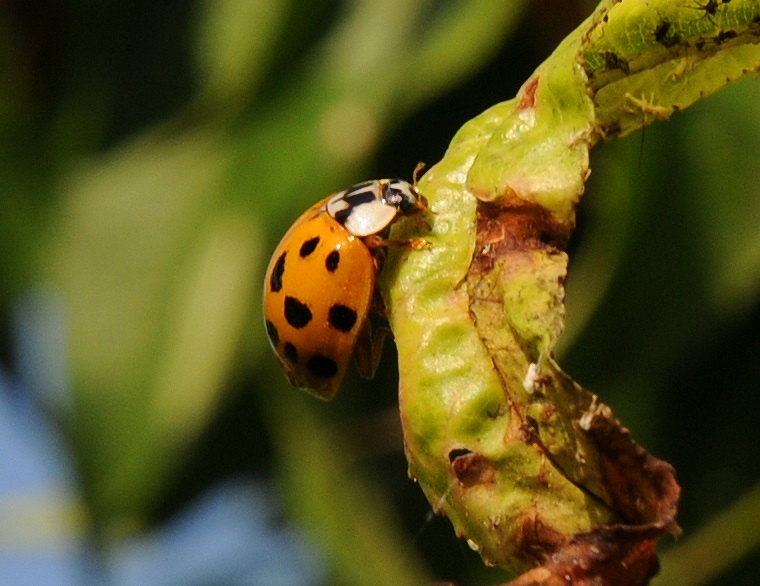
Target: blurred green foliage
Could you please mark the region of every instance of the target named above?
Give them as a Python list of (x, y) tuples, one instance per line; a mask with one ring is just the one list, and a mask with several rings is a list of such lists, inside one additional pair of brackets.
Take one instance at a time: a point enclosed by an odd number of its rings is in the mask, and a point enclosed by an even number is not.
[[(396, 415), (392, 351), (383, 361), (379, 378), (367, 384), (351, 376), (335, 405), (319, 405), (288, 388), (266, 346), (259, 308), (262, 267), (283, 230), (310, 202), (372, 175), (408, 177), (419, 159), (434, 163), (459, 125), (497, 101), (509, 98), (530, 72), (591, 9), (591, 2), (545, 3), (411, 0), (295, 3), (282, 0), (201, 0), (197, 3), (4, 3), (0, 8), (0, 310), (5, 327), (19, 298), (40, 288), (60, 296), (65, 312), (72, 401), (48, 401), (48, 408), (71, 440), (92, 525), (103, 538), (115, 539), (165, 519), (220, 477), (235, 473), (278, 474), (281, 495), (292, 517), (313, 532), (333, 562), (334, 584), (420, 584), (435, 575), (467, 584), (496, 582), (502, 574), (487, 570), (454, 537), (447, 520), (426, 521), (427, 503), (406, 476)], [(759, 368), (760, 335), (760, 206), (757, 155), (760, 150), (758, 82), (752, 78), (727, 89), (669, 121), (619, 143), (600, 145), (591, 153), (593, 173), (581, 211), (568, 287), (568, 329), (561, 363), (585, 386), (600, 394), (651, 452), (674, 463), (684, 488), (681, 522), (688, 535), (760, 481)], [(756, 552), (710, 583), (749, 583), (760, 571), (760, 556)], [(12, 367), (13, 348), (4, 326), (2, 360)], [(709, 583), (707, 574), (690, 583)]]

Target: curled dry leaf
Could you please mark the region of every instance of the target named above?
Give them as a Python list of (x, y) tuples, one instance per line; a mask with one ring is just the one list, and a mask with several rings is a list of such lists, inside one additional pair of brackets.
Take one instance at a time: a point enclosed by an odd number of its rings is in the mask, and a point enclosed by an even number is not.
[[(525, 209), (503, 208), (496, 212), (491, 204), (479, 204), (476, 254), (467, 277), (471, 312), (476, 327), (500, 377), (517, 433), (507, 434), (503, 445), (507, 449), (510, 441), (528, 442), (545, 465), (538, 472), (544, 476), (548, 467), (554, 468), (568, 485), (565, 495), (573, 488), (587, 495), (604, 513), (604, 520), (576, 534), (564, 532), (561, 518), (537, 498), (531, 504), (530, 515), (523, 515), (514, 528), (515, 556), (527, 562), (543, 564), (520, 577), (514, 584), (566, 584), (569, 575), (573, 584), (597, 584), (634, 585), (645, 584), (658, 568), (653, 546), (664, 533), (678, 533), (675, 518), (680, 491), (671, 466), (642, 450), (613, 416), (610, 409), (563, 373), (549, 355), (550, 341), (545, 336), (560, 321), (566, 255), (562, 252), (563, 236), (531, 203)], [(511, 309), (520, 298), (534, 300), (534, 305), (518, 319), (511, 319)], [(520, 380), (519, 374), (533, 368), (531, 378)], [(473, 451), (467, 457), (478, 462), (482, 457)], [(586, 514), (586, 503), (575, 514)], [(573, 511), (573, 501), (567, 500), (566, 506)], [(551, 500), (551, 490), (541, 496)]]

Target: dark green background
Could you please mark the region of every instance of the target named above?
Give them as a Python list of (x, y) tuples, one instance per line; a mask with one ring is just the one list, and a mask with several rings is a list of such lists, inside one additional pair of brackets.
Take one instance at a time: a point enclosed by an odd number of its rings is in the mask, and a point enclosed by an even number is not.
[[(381, 67), (365, 92), (391, 94), (375, 101), (381, 127), (368, 148), (351, 159), (330, 162), (311, 132), (325, 92), (338, 90), (307, 81), (318, 69), (318, 48), (332, 37), (348, 3), (324, 1), (285, 5), (283, 18), (258, 62), (246, 68), (245, 41), (231, 54), (232, 69), (256, 74), (218, 81), (200, 39), (221, 6), (245, 19), (245, 2), (9, 2), (0, 3), (0, 346), (3, 369), (17, 370), (13, 317), (20, 300), (40, 289), (86, 309), (71, 312), (70, 384), (74, 398), (71, 410), (45, 405), (52, 421), (66, 432), (92, 519), (91, 533), (108, 545), (179, 515), (187, 504), (221, 480), (237, 474), (276, 479), (287, 519), (312, 531), (333, 508), (338, 541), (317, 537), (329, 559), (339, 559), (341, 532), (348, 548), (354, 537), (341, 529), (341, 514), (366, 518), (366, 526), (410, 556), (418, 556), (430, 579), (453, 580), (462, 585), (494, 583), (506, 576), (484, 568), (443, 518), (432, 518), (420, 489), (407, 479), (395, 408), (395, 351), (388, 347), (376, 379), (363, 383), (352, 371), (339, 398), (329, 406), (307, 399), (288, 388), (265, 344), (258, 295), (265, 261), (289, 222), (310, 203), (353, 182), (376, 176), (409, 177), (417, 162), (435, 163), (460, 125), (496, 102), (512, 97), (532, 71), (593, 8), (592, 2), (533, 0), (496, 44), (445, 82), (433, 83), (423, 73), (384, 80)], [(686, 539), (760, 481), (760, 167), (760, 104), (757, 79), (737, 83), (667, 121), (614, 144), (599, 144), (592, 152), (592, 172), (571, 245), (567, 335), (560, 349), (560, 364), (583, 385), (599, 394), (645, 448), (675, 465), (683, 491), (680, 517)], [(211, 224), (220, 216), (251, 232), (254, 244), (245, 259), (255, 283), (232, 298), (246, 308), (230, 331), (209, 342), (224, 347), (212, 399), (193, 424), (178, 421), (180, 432), (133, 442), (149, 417), (156, 366), (172, 348), (183, 325), (163, 320), (201, 265), (193, 264)], [(119, 358), (119, 324), (155, 333), (145, 359), (123, 372), (87, 362), (75, 345), (100, 328), (109, 331), (104, 356)], [(298, 499), (321, 465), (306, 468), (294, 457), (300, 443), (316, 443), (343, 464), (340, 475), (324, 479), (333, 497), (316, 504)], [(760, 559), (757, 550), (705, 584), (756, 584)], [(410, 35), (423, 37), (429, 22), (456, 2), (423, 2)], [(187, 184), (170, 194), (141, 177), (158, 171)], [(185, 191), (195, 188), (195, 173), (215, 189), (186, 206)], [(480, 38), (472, 33), (440, 48), (444, 60)], [(395, 565), (393, 554), (368, 577), (374, 584), (391, 583), (381, 568)], [(329, 583), (353, 583), (343, 558)], [(123, 457), (130, 481), (104, 488), (120, 468)], [(313, 435), (287, 433), (293, 421), (315, 426)], [(393, 57), (402, 61), (416, 48), (414, 37)], [(109, 302), (117, 315), (112, 321), (96, 315)], [(356, 555), (354, 571), (361, 573), (366, 561)], [(205, 152), (220, 157), (205, 169)], [(253, 14), (251, 34), (263, 34)]]

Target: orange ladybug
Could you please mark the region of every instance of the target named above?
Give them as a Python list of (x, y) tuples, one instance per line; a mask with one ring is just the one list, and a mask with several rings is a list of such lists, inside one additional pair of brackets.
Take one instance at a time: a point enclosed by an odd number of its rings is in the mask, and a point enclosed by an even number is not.
[[(364, 378), (372, 378), (379, 359), (385, 330), (380, 331), (373, 342), (368, 317), (375, 293), (375, 278), (381, 263), (383, 247), (394, 243), (386, 239), (391, 225), (399, 218), (420, 213), (426, 209), (427, 202), (414, 185), (399, 179), (381, 179), (361, 183), (326, 198), (309, 209), (292, 225), (275, 250), (266, 271), (263, 302), (266, 329), (270, 343), (291, 384), (326, 400), (334, 397), (344, 376), (351, 356), (355, 356), (359, 372)], [(400, 244), (419, 247), (419, 240)]]

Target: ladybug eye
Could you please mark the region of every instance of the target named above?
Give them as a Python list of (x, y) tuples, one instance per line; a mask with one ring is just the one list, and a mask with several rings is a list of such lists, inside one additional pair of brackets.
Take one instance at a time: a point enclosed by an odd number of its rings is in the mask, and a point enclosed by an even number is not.
[(418, 198), (410, 194), (408, 197), (404, 197), (401, 201), (399, 207), (404, 215), (410, 215), (414, 213), (419, 210)]

